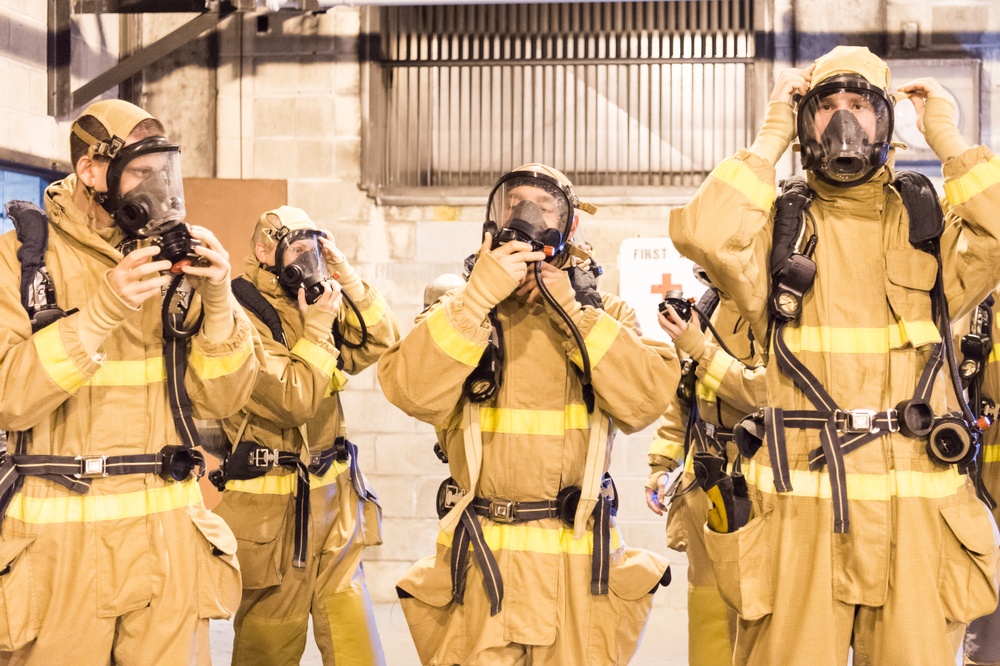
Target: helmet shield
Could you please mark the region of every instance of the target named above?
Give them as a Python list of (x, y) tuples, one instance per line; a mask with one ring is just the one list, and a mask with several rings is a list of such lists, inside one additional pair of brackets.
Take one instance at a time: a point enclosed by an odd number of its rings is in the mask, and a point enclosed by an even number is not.
[(281, 228), (287, 232), (279, 235), (278, 242), (275, 253), (275, 268), (279, 283), (285, 292), (291, 299), (296, 300), (299, 288), (304, 288), (306, 303), (313, 304), (324, 292), (323, 282), (329, 280), (330, 274), (318, 240), (323, 232), (313, 229), (301, 229), (287, 230), (287, 226)]
[(807, 93), (798, 105), (797, 129), (800, 142), (803, 168), (814, 172), (822, 180), (839, 187), (850, 187), (867, 181), (886, 163), (893, 129), (893, 106), (887, 94), (858, 75), (839, 75), (821, 83)]
[(108, 194), (103, 204), (113, 216), (116, 222), (130, 237), (147, 238), (167, 231), (183, 221), (186, 214), (180, 163), (179, 146), (169, 143), (164, 137), (151, 137), (122, 148), (109, 165), (107, 178), (108, 184)]
[(539, 171), (519, 170), (507, 174), (498, 181), (491, 192), (487, 205), (487, 219), (484, 228), (494, 234), (494, 248), (512, 240), (527, 242), (535, 248), (545, 251), (550, 260), (563, 253), (571, 232), (574, 215), (571, 191), (552, 177)]

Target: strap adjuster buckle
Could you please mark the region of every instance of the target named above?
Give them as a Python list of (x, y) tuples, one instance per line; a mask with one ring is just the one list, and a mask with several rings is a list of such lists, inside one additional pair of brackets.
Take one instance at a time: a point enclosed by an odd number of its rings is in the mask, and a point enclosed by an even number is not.
[(79, 472), (72, 474), (73, 478), (81, 479), (102, 478), (108, 476), (107, 467), (107, 457), (102, 455), (98, 456), (86, 456), (82, 455), (73, 458), (80, 463)]
[(272, 467), (278, 465), (278, 451), (261, 447), (253, 450), (248, 458), (248, 464), (255, 467), (266, 468)]
[(707, 437), (714, 439), (716, 431), (716, 427), (714, 424), (705, 422), (705, 432)]
[(515, 502), (511, 500), (496, 498), (490, 498), (489, 518), (495, 522), (509, 524), (515, 522)]
[(888, 432), (892, 433), (900, 431), (900, 423), (898, 410), (896, 408), (892, 408), (886, 411), (888, 427)]
[(844, 424), (843, 431), (849, 433), (873, 433), (879, 429), (875, 425), (876, 410), (867, 409), (858, 409), (854, 410), (839, 411), (839, 415), (844, 416)]

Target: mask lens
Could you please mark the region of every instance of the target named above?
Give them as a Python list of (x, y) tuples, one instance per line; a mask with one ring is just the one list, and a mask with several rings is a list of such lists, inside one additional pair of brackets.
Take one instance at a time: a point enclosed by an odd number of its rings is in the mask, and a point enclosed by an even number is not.
[(279, 281), (289, 298), (296, 299), (300, 287), (304, 289), (307, 303), (312, 304), (323, 294), (324, 289), (322, 283), (331, 278), (318, 241), (320, 232), (313, 230), (297, 230), (291, 232), (280, 242), (276, 252), (276, 262), (279, 272)]
[(126, 232), (139, 237), (147, 237), (163, 233), (184, 220), (186, 215), (178, 147), (169, 145), (165, 147), (153, 146), (149, 150), (139, 149), (135, 155), (125, 157), (128, 161), (122, 166), (118, 187), (119, 203), (115, 218), (118, 223)]
[(491, 193), (488, 208), (489, 219), (497, 224), (498, 230), (494, 240), (495, 246), (514, 240), (532, 243), (538, 247), (556, 245), (554, 251), (559, 252), (568, 238), (572, 221), (572, 207), (567, 194), (558, 184), (549, 179), (534, 175), (530, 172), (516, 172), (500, 181)]

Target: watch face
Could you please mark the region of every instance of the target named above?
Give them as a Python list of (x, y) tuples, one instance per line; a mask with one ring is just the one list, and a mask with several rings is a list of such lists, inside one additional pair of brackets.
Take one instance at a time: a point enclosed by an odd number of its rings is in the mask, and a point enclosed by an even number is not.
[[(896, 139), (905, 143), (909, 151), (916, 153), (922, 153), (929, 150), (933, 154), (922, 133), (916, 126), (916, 111), (910, 99), (904, 99), (896, 103), (894, 108), (895, 118), (895, 128), (894, 135)], [(956, 110), (955, 118), (957, 127), (961, 130), (962, 125), (961, 110), (954, 95), (945, 88), (945, 94)]]

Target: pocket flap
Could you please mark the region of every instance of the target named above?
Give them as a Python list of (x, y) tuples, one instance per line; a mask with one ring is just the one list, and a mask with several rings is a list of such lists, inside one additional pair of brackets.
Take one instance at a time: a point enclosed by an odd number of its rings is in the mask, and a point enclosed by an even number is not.
[(237, 543), (233, 532), (222, 518), (210, 511), (201, 509), (191, 512), (191, 518), (194, 525), (210, 544), (226, 555), (234, 555), (237, 550)]
[(940, 507), (940, 511), (948, 526), (962, 545), (969, 551), (978, 555), (987, 555), (996, 552), (1000, 539), (1000, 535), (987, 507), (974, 497), (956, 504)]
[(649, 595), (658, 585), (664, 573), (669, 568), (669, 562), (665, 557), (649, 551), (634, 549), (627, 549), (620, 563), (612, 564), (609, 571), (609, 588), (619, 597), (625, 600), (634, 601)]
[(922, 251), (910, 248), (911, 249), (891, 249), (886, 251), (885, 265), (887, 278), (893, 283), (903, 287), (929, 292), (933, 288), (937, 274), (937, 262), (931, 255)]
[(423, 558), (412, 565), (398, 582), (397, 586), (418, 600), (433, 607), (439, 608), (445, 606), (452, 601), (452, 590), (450, 566), (447, 560), (438, 561), (437, 557), (432, 555)]
[(0, 541), (0, 575), (5, 572), (11, 564), (29, 545), (35, 541), (35, 537), (19, 538)]
[(256, 494), (229, 491), (225, 492), (221, 501), (212, 511), (224, 520), (238, 539), (260, 544), (271, 543), (285, 531), (286, 519), (291, 518), (294, 509), (292, 497), (288, 495)]

